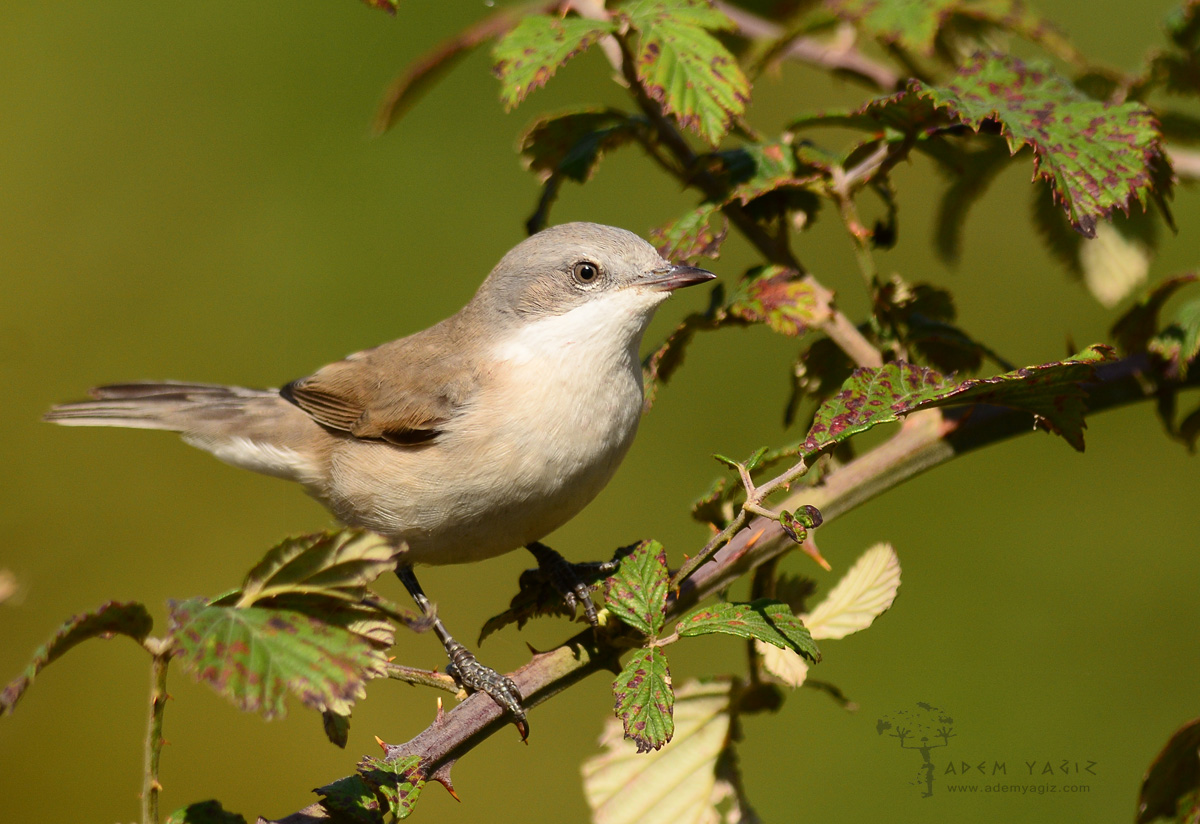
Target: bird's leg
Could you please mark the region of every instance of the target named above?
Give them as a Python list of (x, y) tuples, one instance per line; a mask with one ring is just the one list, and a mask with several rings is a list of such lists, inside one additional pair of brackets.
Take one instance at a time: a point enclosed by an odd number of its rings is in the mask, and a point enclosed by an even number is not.
[(410, 566), (400, 564), (396, 569), (397, 575), (424, 615), (431, 620), (432, 629), (442, 643), (450, 660), (447, 672), (464, 688), (473, 692), (483, 692), (490, 696), (500, 707), (511, 714), (523, 740), (528, 736), (528, 726), (520, 692), (515, 683), (508, 677), (480, 663), (472, 653), (453, 638), (437, 616), (431, 603), (423, 591)]
[(534, 556), (543, 575), (560, 594), (568, 608), (573, 612), (578, 604), (582, 605), (585, 616), (590, 625), (594, 627), (598, 625), (597, 610), (590, 596), (590, 583), (616, 570), (618, 562), (614, 561), (573, 564), (567, 561), (556, 551), (538, 541), (525, 546)]

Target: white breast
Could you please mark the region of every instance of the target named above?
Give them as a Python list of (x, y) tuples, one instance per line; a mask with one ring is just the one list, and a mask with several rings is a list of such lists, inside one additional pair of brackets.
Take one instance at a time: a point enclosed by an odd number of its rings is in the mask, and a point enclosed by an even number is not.
[(405, 450), (381, 444), (354, 444), (354, 469), (337, 473), (360, 504), (367, 492), (372, 502), (369, 512), (350, 512), (330, 501), (343, 519), (402, 537), (409, 544), (412, 561), (438, 564), (472, 561), (507, 552), (544, 537), (578, 513), (608, 483), (634, 438), (642, 407), (642, 382), (638, 351), (643, 329), (660, 295), (639, 295), (633, 290), (622, 290), (593, 299), (568, 313), (531, 322), (492, 347), (489, 375), (477, 396), (433, 443), (423, 448)]

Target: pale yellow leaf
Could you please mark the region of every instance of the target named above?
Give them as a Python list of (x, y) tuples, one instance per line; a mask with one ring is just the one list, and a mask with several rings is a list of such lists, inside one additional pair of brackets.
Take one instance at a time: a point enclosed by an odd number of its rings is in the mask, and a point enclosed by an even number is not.
[(814, 639), (838, 639), (866, 628), (892, 604), (900, 584), (900, 567), (897, 555), (889, 543), (880, 543), (869, 548), (815, 609), (810, 614), (800, 616)]
[(804, 683), (808, 672), (808, 664), (801, 655), (789, 649), (784, 649), (755, 640), (755, 647), (757, 652), (761, 657), (762, 666), (786, 685), (793, 687), (799, 687)]
[(721, 820), (715, 801), (726, 794), (724, 786), (717, 788), (717, 759), (729, 744), (731, 683), (728, 679), (702, 682), (691, 681), (677, 689), (674, 716), (675, 731), (673, 739), (660, 750), (639, 754), (632, 742), (624, 740), (621, 721), (609, 718), (600, 739), (602, 753), (587, 760), (582, 767), (585, 794), (595, 824), (716, 824)]
[(1093, 296), (1106, 308), (1112, 308), (1146, 280), (1151, 260), (1151, 252), (1147, 245), (1135, 236), (1121, 231), (1120, 227), (1110, 222), (1101, 222), (1096, 225), (1096, 235), (1094, 239), (1084, 240), (1079, 247), (1079, 261), (1086, 286)]

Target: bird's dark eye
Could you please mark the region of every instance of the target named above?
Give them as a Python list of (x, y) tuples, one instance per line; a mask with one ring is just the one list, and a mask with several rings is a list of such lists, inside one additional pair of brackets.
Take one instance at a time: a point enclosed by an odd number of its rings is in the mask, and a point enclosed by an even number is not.
[(575, 264), (572, 269), (572, 275), (577, 282), (584, 285), (589, 285), (593, 283), (598, 279), (600, 270), (598, 265), (589, 261), (582, 261)]

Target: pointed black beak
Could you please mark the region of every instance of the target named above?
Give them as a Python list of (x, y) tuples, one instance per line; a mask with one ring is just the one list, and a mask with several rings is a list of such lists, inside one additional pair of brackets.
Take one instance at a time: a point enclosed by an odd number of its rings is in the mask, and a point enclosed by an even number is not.
[(685, 265), (673, 265), (652, 271), (643, 282), (656, 291), (671, 291), (715, 279), (716, 275), (709, 271), (696, 267)]

